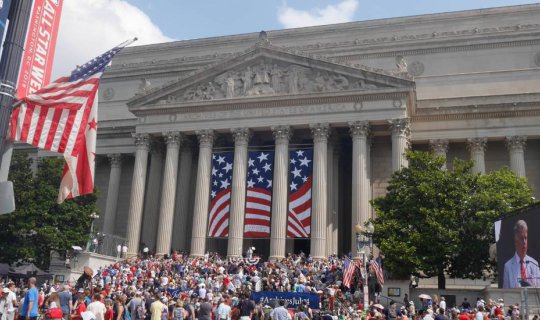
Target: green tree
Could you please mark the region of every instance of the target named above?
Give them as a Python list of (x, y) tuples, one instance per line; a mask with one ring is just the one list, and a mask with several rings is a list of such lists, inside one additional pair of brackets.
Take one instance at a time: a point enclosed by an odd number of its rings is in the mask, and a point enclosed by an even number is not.
[(445, 274), (454, 277), (476, 279), (484, 277), (488, 274), (496, 274), (496, 263), (489, 255), (489, 247), (494, 241), (493, 225), (495, 221), (511, 215), (518, 209), (533, 203), (532, 191), (524, 178), (519, 177), (509, 170), (505, 168), (482, 175), (471, 173), (472, 161), (454, 160), (452, 171), (443, 169), (445, 159), (426, 152), (416, 151), (408, 151), (409, 166), (394, 173), (389, 182), (386, 196), (372, 200), (372, 204), (376, 212), (374, 242), (385, 255), (385, 268), (397, 277), (406, 278), (410, 275), (430, 277), (438, 276), (439, 289), (445, 289)]
[(0, 253), (0, 261), (10, 263), (31, 261), (40, 267), (47, 269), (49, 265), (51, 252), (55, 251), (62, 255), (74, 245), (84, 246), (87, 240), (91, 222), (91, 214), (97, 210), (96, 205), (97, 193), (92, 194), (65, 201), (62, 205), (57, 204), (58, 189), (64, 164), (63, 159), (55, 158), (43, 158), (39, 160), (37, 172), (34, 176), (31, 167), (31, 161), (25, 153), (14, 153), (9, 178), (13, 181), (16, 204), (16, 212), (0, 216)]

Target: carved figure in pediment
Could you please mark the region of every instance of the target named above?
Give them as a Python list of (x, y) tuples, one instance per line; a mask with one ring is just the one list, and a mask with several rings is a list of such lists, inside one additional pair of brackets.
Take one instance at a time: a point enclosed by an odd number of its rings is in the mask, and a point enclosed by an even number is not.
[(184, 93), (183, 98), (183, 99), (187, 101), (191, 101), (195, 99), (195, 90), (190, 88)]
[(263, 60), (261, 61), (255, 72), (255, 78), (254, 83), (255, 85), (262, 84), (269, 84), (270, 82), (269, 76), (269, 72), (266, 65)]
[(299, 79), (299, 70), (298, 70), (293, 66), (291, 66), (287, 71), (288, 89), (289, 94), (294, 94), (298, 93)]
[(252, 86), (252, 79), (254, 75), (253, 71), (252, 71), (250, 66), (249, 66), (242, 72), (241, 77), (241, 78), (243, 85), (243, 94), (247, 94), (247, 93)]
[(281, 78), (283, 74), (280, 68), (279, 68), (275, 63), (270, 71), (270, 72), (272, 83), (272, 87), (276, 93), (281, 92)]
[(358, 85), (360, 89), (364, 89), (365, 90), (369, 89), (373, 89), (377, 88), (377, 86), (371, 83), (365, 81), (365, 80), (362, 79), (358, 81)]
[(336, 74), (338, 75), (334, 75), (332, 79), (335, 86), (338, 89), (344, 90), (349, 89), (349, 83), (348, 79), (344, 76), (340, 74)]
[(226, 85), (226, 98), (232, 98), (234, 97), (235, 85), (235, 80), (232, 72), (229, 72), (225, 81)]
[(144, 93), (150, 88), (151, 84), (149, 80), (145, 78), (141, 78), (141, 81), (138, 88), (138, 93)]
[(211, 100), (215, 97), (214, 96), (216, 90), (212, 82), (209, 82), (207, 86), (203, 89), (203, 99), (206, 100)]

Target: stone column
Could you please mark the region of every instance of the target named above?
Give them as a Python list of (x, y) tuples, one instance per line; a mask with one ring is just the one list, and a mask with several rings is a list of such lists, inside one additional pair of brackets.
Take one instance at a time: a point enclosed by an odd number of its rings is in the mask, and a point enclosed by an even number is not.
[(408, 161), (405, 154), (406, 150), (408, 147), (408, 141), (410, 132), (409, 123), (409, 119), (404, 118), (389, 120), (390, 127), (392, 132), (392, 165), (393, 171), (397, 171), (404, 167), (408, 167)]
[(193, 221), (191, 245), (191, 256), (198, 257), (204, 256), (205, 252), (207, 222), (208, 218), (209, 197), (210, 193), (210, 186), (212, 159), (212, 151), (214, 135), (212, 130), (203, 130), (196, 132), (199, 142), (199, 154), (195, 195), (195, 201), (193, 213)]
[(103, 234), (114, 234), (115, 228), (115, 224), (120, 183), (121, 173), (122, 169), (121, 167), (122, 161), (121, 154), (118, 153), (114, 154), (109, 154), (108, 157), (111, 166), (107, 195), (107, 201), (105, 211), (104, 221), (103, 226)]
[(166, 254), (170, 254), (173, 230), (174, 214), (178, 169), (179, 151), (182, 138), (180, 132), (167, 132), (163, 134), (167, 147), (162, 192), (157, 239), (156, 252), (157, 256), (163, 256)]
[[(429, 140), (429, 144), (432, 151), (436, 156), (442, 157), (446, 159), (447, 157), (448, 148), (449, 140), (447, 139), (431, 139), (433, 140)], [(442, 168), (446, 170), (446, 160)]]
[(147, 168), (149, 148), (149, 134), (135, 134), (135, 141), (136, 149), (135, 160), (131, 191), (130, 204), (128, 213), (127, 232), (128, 254), (129, 256), (133, 256), (137, 255), (139, 250), (140, 234), (142, 217)]
[(270, 252), (269, 260), (278, 260), (284, 258), (286, 254), (287, 217), (288, 209), (287, 203), (288, 195), (288, 186), (287, 188), (288, 176), (289, 140), (292, 133), (289, 126), (271, 127), (275, 141), (274, 169), (273, 182), (272, 207), (271, 229)]
[(312, 190), (312, 213), (311, 236), (311, 247), (310, 254), (315, 259), (325, 259), (326, 247), (326, 229), (327, 225), (326, 221), (327, 217), (326, 213), (327, 207), (327, 194), (326, 190), (327, 184), (327, 142), (330, 129), (328, 123), (316, 124), (310, 125), (314, 141), (313, 179)]
[(248, 128), (231, 129), (235, 143), (234, 158), (230, 212), (229, 220), (228, 243), (227, 257), (241, 257), (242, 253), (244, 226), (244, 218), (246, 195), (247, 163), (247, 150), (250, 133)]
[(332, 187), (334, 178), (333, 173), (333, 156), (335, 140), (335, 136), (331, 136), (328, 144), (327, 145), (327, 189), (326, 187), (327, 195), (327, 207), (326, 211), (327, 215), (326, 240), (326, 252), (325, 256), (327, 257), (333, 253), (333, 237), (332, 237), (334, 225), (333, 217), (334, 215), (333, 207), (333, 203), (334, 191)]
[(527, 136), (508, 136), (505, 141), (507, 148), (509, 152), (510, 158), (510, 167), (512, 171), (521, 177), (526, 177), (525, 163), (524, 156), (524, 152), (526, 144)]
[(188, 250), (188, 241), (187, 235), (188, 229), (187, 225), (189, 212), (190, 196), (192, 188), (191, 183), (192, 167), (193, 155), (192, 146), (183, 142), (180, 152), (180, 159), (178, 180), (177, 195), (175, 211), (173, 241), (173, 249)]
[(370, 217), (370, 209), (369, 200), (370, 194), (368, 170), (368, 147), (369, 123), (366, 121), (358, 121), (349, 123), (353, 146), (352, 157), (352, 209), (351, 242), (351, 248), (353, 253), (353, 257), (358, 257), (356, 245), (356, 235), (353, 230), (357, 224), (364, 225)]
[(154, 140), (151, 144), (150, 151), (150, 161), (148, 179), (146, 185), (146, 191), (144, 202), (144, 210), (141, 241), (147, 247), (153, 251), (155, 251), (156, 245), (159, 214), (160, 198), (162, 186), (163, 168), (163, 160), (165, 151), (163, 144), (159, 141)]
[(487, 138), (483, 137), (479, 137), (477, 138), (471, 138), (467, 139), (467, 145), (470, 151), (471, 156), (471, 160), (475, 161), (472, 170), (473, 173), (480, 173), (485, 174), (485, 152), (487, 145)]
[(340, 199), (339, 182), (340, 178), (339, 173), (340, 147), (337, 143), (334, 147), (332, 158), (333, 156), (333, 178), (332, 185), (331, 189), (333, 190), (333, 202), (332, 206), (333, 214), (333, 220), (332, 241), (333, 245), (332, 248), (332, 253), (339, 254), (339, 214), (341, 213), (339, 209), (339, 197)]

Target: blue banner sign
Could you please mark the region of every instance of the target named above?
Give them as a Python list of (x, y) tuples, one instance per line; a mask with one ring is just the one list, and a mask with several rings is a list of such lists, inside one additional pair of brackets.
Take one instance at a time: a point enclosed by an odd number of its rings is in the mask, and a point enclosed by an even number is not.
[[(264, 291), (260, 292), (252, 292), (251, 297), (256, 303), (260, 303), (264, 305), (277, 305), (277, 301), (284, 299), (286, 308), (293, 309), (291, 308), (296, 308), (301, 305), (304, 301), (308, 301), (310, 309), (319, 309), (319, 295), (315, 293), (304, 293), (282, 292), (273, 292)], [(276, 301), (274, 304), (273, 301)]]
[(182, 292), (181, 289), (172, 289), (168, 288), (167, 290), (171, 297), (176, 300), (176, 299), (180, 298)]

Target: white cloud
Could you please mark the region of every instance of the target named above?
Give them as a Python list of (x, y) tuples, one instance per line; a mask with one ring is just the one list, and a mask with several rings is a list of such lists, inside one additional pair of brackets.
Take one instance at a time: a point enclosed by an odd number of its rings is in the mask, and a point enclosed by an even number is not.
[(128, 39), (135, 37), (139, 39), (132, 45), (140, 45), (171, 41), (174, 40), (164, 35), (161, 31), (150, 19), (147, 15), (136, 7), (123, 0), (67, 0), (64, 1), (57, 44), (55, 54), (52, 80), (60, 76), (69, 74), (76, 66), (84, 63), (96, 56), (119, 44)]
[(308, 26), (332, 24), (336, 23), (351, 22), (359, 6), (358, 0), (344, 0), (336, 5), (328, 5), (323, 8), (316, 8), (308, 10), (300, 10), (290, 7), (285, 4), (280, 7), (278, 11), (278, 21), (286, 28), (306, 27)]

